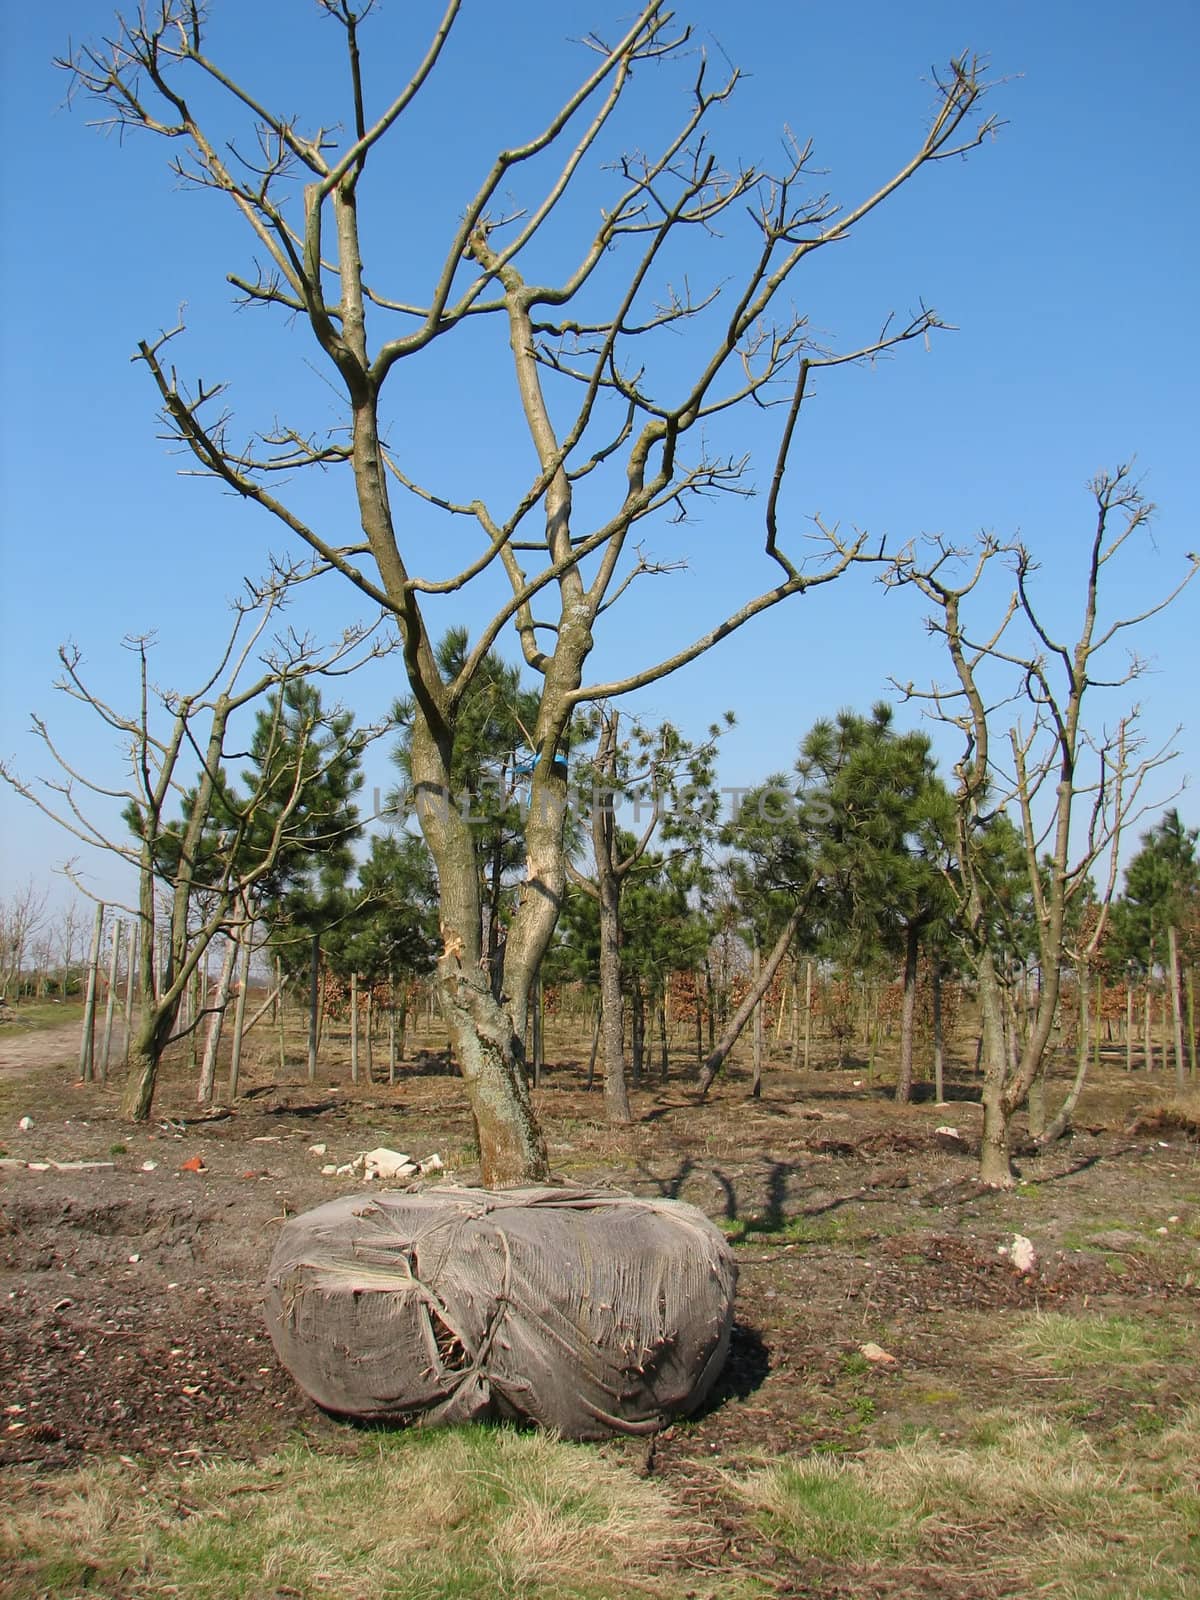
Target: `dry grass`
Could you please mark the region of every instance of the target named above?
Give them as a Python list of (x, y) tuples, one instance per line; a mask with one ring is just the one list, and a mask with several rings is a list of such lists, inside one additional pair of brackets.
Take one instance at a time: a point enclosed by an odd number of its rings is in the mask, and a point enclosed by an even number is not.
[(400, 1600), (603, 1600), (617, 1593), (670, 1600), (682, 1591), (671, 1562), (700, 1532), (682, 1521), (661, 1490), (591, 1450), (537, 1435), (478, 1428), (423, 1434), (367, 1434), (355, 1455), (330, 1457), (297, 1447), (255, 1465), (221, 1462), (144, 1476), (122, 1464), (18, 1484), (0, 1548), (13, 1596), (188, 1595), (201, 1600), (263, 1600), (280, 1594), (377, 1597)]
[(763, 1468), (743, 1478), (738, 1486), (768, 1535), (800, 1557), (812, 1557), (862, 1575), (858, 1593), (872, 1593), (872, 1575), (886, 1567), (892, 1584), (906, 1564), (937, 1567), (944, 1581), (961, 1572), (964, 1590), (1059, 1600), (1190, 1600), (1200, 1594), (1200, 1478), (1200, 1407), (1192, 1407), (1154, 1440), (1136, 1462), (1110, 1463), (1082, 1433), (1039, 1419), (985, 1418), (972, 1442), (954, 1447), (928, 1436), (890, 1450), (873, 1449), (854, 1459), (816, 1458)]

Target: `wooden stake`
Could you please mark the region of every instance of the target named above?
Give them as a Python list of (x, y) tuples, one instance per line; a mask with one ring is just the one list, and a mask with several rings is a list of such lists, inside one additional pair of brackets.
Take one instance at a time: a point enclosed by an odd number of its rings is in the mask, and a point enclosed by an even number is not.
[(315, 1080), (317, 1063), (318, 1047), (319, 976), (320, 960), (320, 942), (319, 935), (313, 935), (310, 959), (308, 1048), (307, 1057), (307, 1078), (310, 1083)]
[(103, 1038), (98, 1074), (99, 1082), (107, 1082), (108, 1070), (111, 1057), (112, 1034), (117, 994), (119, 962), (124, 932), (124, 923), (115, 920), (112, 928)]
[(1177, 930), (1172, 923), (1167, 929), (1171, 1012), (1176, 1071), (1176, 1086), (1181, 1093), (1186, 1084), (1186, 1070), (1183, 1042), (1181, 989), (1178, 955)]
[(80, 1076), (83, 1081), (92, 1081), (94, 1074), (94, 1032), (96, 1001), (97, 972), (100, 956), (105, 908), (104, 903), (97, 903), (89, 962), (80, 1053)]
[(253, 942), (253, 922), (247, 917), (241, 928), (239, 936), (240, 955), (239, 988), (235, 1012), (234, 1027), (228, 1082), (228, 1094), (230, 1102), (236, 1099), (239, 1087), (242, 1047), (245, 1029), (245, 1016), (249, 983), (249, 976)]
[(350, 981), (350, 1031), (351, 1053), (351, 1081), (355, 1084), (359, 1082), (358, 1035), (358, 979), (356, 974), (352, 974)]

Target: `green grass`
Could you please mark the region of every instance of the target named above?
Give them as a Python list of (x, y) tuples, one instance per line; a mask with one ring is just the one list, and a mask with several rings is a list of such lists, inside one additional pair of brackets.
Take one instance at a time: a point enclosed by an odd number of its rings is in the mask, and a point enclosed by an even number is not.
[(1012, 1348), (1023, 1358), (1047, 1363), (1054, 1371), (1069, 1373), (1088, 1368), (1107, 1367), (1115, 1368), (1114, 1377), (1126, 1375), (1180, 1356), (1185, 1340), (1180, 1332), (1147, 1319), (1093, 1314), (1037, 1313), (1020, 1321), (1009, 1335)]
[(873, 1218), (869, 1228), (865, 1220), (843, 1210), (808, 1216), (801, 1215), (788, 1218), (771, 1218), (752, 1214), (742, 1218), (718, 1220), (718, 1226), (732, 1244), (798, 1245), (817, 1246), (839, 1243), (851, 1244), (860, 1239), (878, 1237), (877, 1219)]
[[(382, 1600), (608, 1600), (616, 1593), (670, 1600), (682, 1590), (671, 1559), (705, 1539), (661, 1490), (593, 1449), (505, 1429), (467, 1429), (361, 1435), (354, 1453), (322, 1454), (298, 1445), (253, 1464), (226, 1461), (139, 1473), (117, 1464), (39, 1479), (10, 1477), (5, 1487), (11, 1510), (0, 1538), (0, 1559), (13, 1597), (52, 1595), (58, 1600), (100, 1591), (137, 1600), (170, 1592), (207, 1600), (266, 1600), (280, 1594), (378, 1597)], [(716, 1595), (690, 1572), (685, 1586), (699, 1597)], [(752, 1590), (735, 1582), (719, 1590), (745, 1600)]]
[(83, 1008), (81, 1001), (72, 999), (63, 1002), (47, 1001), (24, 1001), (12, 1008), (9, 1021), (4, 1023), (2, 1030), (11, 1033), (46, 1029), (78, 1023), (82, 1020)]

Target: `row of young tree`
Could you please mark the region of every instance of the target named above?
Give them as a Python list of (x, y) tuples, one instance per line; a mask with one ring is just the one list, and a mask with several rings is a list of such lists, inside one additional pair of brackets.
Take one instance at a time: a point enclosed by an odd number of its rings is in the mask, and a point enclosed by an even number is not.
[[(1038, 1014), (1054, 859), (1033, 852), (1007, 810), (997, 807), (977, 824), (964, 873), (955, 794), (937, 771), (928, 733), (897, 730), (893, 708), (882, 702), (865, 715), (848, 710), (817, 722), (802, 739), (794, 768), (737, 791), (717, 788), (718, 745), (733, 713), (693, 743), (668, 724), (652, 729), (604, 704), (573, 723), (564, 830), (572, 882), (539, 981), (551, 987), (574, 981), (597, 995), (594, 1055), (601, 1055), (606, 1114), (615, 1123), (630, 1121), (629, 1078), (640, 1079), (652, 1024), (665, 1042), (669, 990), (690, 983), (704, 1094), (752, 1016), (759, 1025), (754, 1093), (760, 1089), (762, 1008), (787, 962), (795, 1019), (799, 970), (899, 979), (897, 1099), (913, 1093), (918, 973), (931, 987), (939, 1082), (944, 983), (965, 981), (981, 1001), (981, 955), (997, 976), (1003, 1059), (1015, 1074)], [(139, 863), (140, 1014), (125, 1105), (131, 1116), (147, 1117), (165, 1046), (209, 1024), (199, 1088), (210, 1099), (221, 1024), (239, 970), (240, 1023), (254, 947), (286, 985), (309, 994), (309, 1075), (315, 1070), (320, 974), (372, 993), (384, 984), (393, 995), (432, 972), (438, 949), (436, 869), (422, 839), (403, 825), (421, 807), (411, 770), (412, 703), (399, 701), (385, 726), (360, 732), (347, 711), (325, 709), (318, 687), (304, 673), (263, 685), (242, 772), (233, 781), (219, 759), (179, 795), (179, 816), (163, 822), (163, 802), (127, 797), (120, 854)], [(1047, 1121), (1037, 1075), (1028, 1096), (1032, 1131), (1049, 1141), (1066, 1128), (1086, 1071), (1093, 980), (1150, 986), (1160, 977), (1170, 999), (1178, 1073), (1184, 1072), (1183, 1014), (1194, 1054), (1194, 967), (1200, 942), (1200, 884), (1195, 833), (1170, 809), (1127, 866), (1124, 894), (1099, 893), (1091, 870), (1105, 844), (1113, 862), (1123, 816), (1090, 834), (1087, 860), (1073, 867), (1059, 955), (1075, 994), (1080, 1071), (1062, 1108)], [(490, 982), (497, 988), (523, 874), (532, 706), (518, 670), (491, 652), (474, 685), (456, 752), (454, 803), (472, 837)], [(387, 827), (366, 840), (358, 806), (364, 749), (391, 728), (399, 782), (388, 803)], [(38, 899), (29, 892), (5, 908), (3, 927), (28, 933)], [(728, 1004), (730, 938), (749, 953), (738, 1005)], [(969, 911), (979, 883), (988, 893), (986, 948), (974, 946)], [(447, 671), (468, 648), (465, 631), (452, 629), (438, 647)], [(168, 748), (142, 721), (143, 758)], [(1028, 766), (1016, 811), (1031, 823)], [(225, 955), (210, 985), (211, 946), (223, 935)], [(713, 956), (723, 942), (725, 981), (713, 984)], [(82, 694), (77, 661), (64, 684)], [(137, 648), (145, 684), (145, 642)]]
[[(164, 0), (117, 16), (107, 39), (86, 43), (61, 64), (110, 124), (165, 140), (187, 189), (216, 197), (254, 253), (227, 276), (245, 302), (288, 321), (329, 381), (315, 389), (283, 343), (268, 343), (257, 386), (269, 397), (261, 424), (239, 437), (221, 378), (185, 383), (173, 359), (183, 328), (140, 340), (137, 353), (161, 402), (163, 425), (191, 465), (304, 547), (308, 568), (278, 568), (266, 605), (293, 579), (329, 581), (379, 608), (405, 684), (406, 786), (437, 875), (438, 919), (433, 983), (472, 1102), (486, 1184), (543, 1181), (549, 1160), (529, 1095), (523, 1048), (532, 1002), (561, 925), (582, 951), (594, 913), (596, 963), (610, 1001), (604, 1042), (606, 1094), (620, 1117), (614, 1014), (621, 973), (620, 898), (632, 949), (638, 896), (664, 894), (646, 924), (683, 930), (713, 868), (703, 817), (652, 795), (686, 788), (687, 763), (709, 759), (663, 732), (630, 757), (607, 722), (621, 696), (666, 678), (772, 607), (810, 596), (864, 564), (928, 601), (954, 670), (930, 704), (964, 736), (950, 791), (955, 920), (986, 1024), (984, 1176), (1008, 1182), (1008, 1124), (1036, 1082), (1057, 1009), (1071, 911), (1153, 767), (1123, 722), (1114, 742), (1085, 730), (1082, 699), (1098, 682), (1091, 659), (1136, 617), (1097, 628), (1098, 577), (1149, 515), (1123, 469), (1093, 486), (1099, 512), (1081, 629), (1064, 646), (1034, 604), (1030, 553), (987, 539), (964, 551), (936, 541), (895, 552), (817, 523), (813, 540), (790, 544), (789, 460), (817, 378), (853, 370), (946, 326), (930, 308), (873, 323), (877, 335), (835, 347), (816, 337), (797, 301), (808, 264), (835, 244), (843, 254), (877, 211), (995, 133), (981, 63), (964, 53), (933, 79), (933, 111), (884, 179), (844, 207), (827, 194), (811, 145), (788, 138), (780, 171), (716, 158), (711, 134), (740, 74), (713, 65), (662, 0), (584, 38), (585, 65), (562, 76), (538, 39), (540, 122), (524, 94), (502, 108), (519, 125), (460, 193), (449, 178), (423, 201), (421, 249), (396, 216), (412, 180), (411, 118), (442, 105), (459, 146), (462, 103), (493, 103), (493, 83), (456, 87), (453, 35), (488, 25), (451, 0), (422, 44), (408, 31), (373, 55), (369, 28), (392, 25), (372, 0), (319, 0), (321, 37), (309, 90), (323, 102), (293, 114), (291, 90), (258, 85), (248, 25), (220, 34), (219, 7)], [(326, 729), (289, 701), (297, 682), (344, 670), (381, 637), (369, 628), (324, 654), (285, 636), (253, 682), (237, 637), (212, 684), (162, 704), (166, 733), (151, 733), (144, 711), (108, 720), (131, 745), (133, 785), (107, 785), (132, 807), (144, 926), (166, 921), (166, 956), (154, 971), (158, 938), (142, 940), (142, 1019), (126, 1107), (144, 1115), (158, 1054), (214, 933), (292, 895), (292, 955), (347, 920), (315, 911), (321, 857), (334, 858), (329, 832), (304, 833), (303, 792), (338, 759)], [(893, 871), (848, 811), (818, 857), (805, 834), (741, 809), (738, 875), (763, 890), (750, 922), (763, 978), (807, 922), (844, 914), (857, 940), (872, 934), (863, 874)], [(628, 633), (612, 677), (592, 680), (588, 664), (614, 605), (705, 551), (751, 574), (745, 519), (760, 488), (759, 573), (689, 640)], [(1004, 1026), (1003, 903), (996, 861), (1007, 807), (1026, 865), (1041, 978), (1034, 1020), (1014, 1060)], [(635, 786), (639, 761), (660, 833), (636, 825), (629, 840), (601, 803), (570, 801), (581, 727), (589, 726), (596, 774)], [(443, 391), (423, 378), (435, 364), (470, 376), (471, 422), (461, 380), (438, 426), (453, 445), (437, 483), (407, 419)], [(262, 693), (278, 695), (250, 781), (222, 777), (229, 720)], [(922, 872), (909, 862), (885, 888), (903, 908), (886, 935), (910, 950), (944, 913), (925, 903)], [(476, 786), (496, 828), (487, 836), (456, 798), (475, 781), (474, 740), (510, 714), (521, 732)], [(1012, 599), (975, 631), (962, 620), (999, 565), (1013, 573)], [(183, 753), (200, 755), (200, 777), (167, 859), (168, 797), (180, 788)], [(529, 692), (508, 697), (493, 648), (511, 629)], [(1030, 713), (1001, 761), (995, 711), (1017, 693)], [(430, 615), (446, 602), (482, 622), (439, 646)], [(69, 769), (52, 804), (88, 842)], [(719, 537), (683, 545), (689, 516), (719, 519)], [(295, 845), (309, 870), (287, 891), (278, 878)], [(651, 120), (656, 140), (618, 130), (631, 109)], [(705, 1065), (707, 1081), (743, 1019), (741, 1007)], [(591, 833), (590, 866), (572, 845), (574, 825)], [(1102, 762), (1094, 783), (1079, 776), (1087, 755)], [(837, 767), (835, 747), (804, 759)], [(288, 61), (306, 48), (297, 22)]]

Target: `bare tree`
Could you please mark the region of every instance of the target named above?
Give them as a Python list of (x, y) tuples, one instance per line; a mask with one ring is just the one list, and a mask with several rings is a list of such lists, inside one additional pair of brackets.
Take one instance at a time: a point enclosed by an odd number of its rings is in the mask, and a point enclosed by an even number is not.
[[(284, 727), (281, 692), (272, 728), (290, 760), (288, 787), (281, 795), (268, 758), (262, 765), (262, 785), (238, 796), (227, 781), (224, 768), (236, 714), (273, 690), (311, 675), (342, 675), (392, 647), (373, 628), (355, 627), (328, 649), (291, 633), (274, 638), (268, 632), (294, 580), (279, 577), (235, 607), (235, 618), (215, 670), (189, 695), (154, 687), (149, 676), (149, 636), (126, 640), (139, 665), (138, 707), (130, 714), (107, 703), (87, 685), (77, 648), (59, 649), (64, 675), (55, 687), (95, 712), (118, 739), (128, 768), (124, 777), (106, 785), (83, 775), (57, 746), (45, 720), (35, 715), (31, 724), (57, 766), (57, 776), (29, 782), (0, 762), (0, 777), (85, 845), (113, 854), (136, 873), (138, 941), (138, 1030), (131, 1043), (122, 1110), (136, 1121), (149, 1117), (161, 1054), (172, 1039), (182, 999), (210, 944), (288, 846), (307, 793), (341, 752), (336, 744), (315, 763), (304, 761), (305, 735)], [(120, 805), (127, 833), (115, 833), (109, 813)]]
[[(680, 668), (773, 605), (840, 576), (862, 547), (858, 539), (804, 558), (785, 553), (776, 521), (794, 428), (817, 371), (871, 360), (944, 324), (925, 306), (853, 349), (823, 349), (798, 311), (778, 307), (802, 262), (846, 238), (926, 166), (972, 150), (996, 125), (975, 117), (984, 88), (979, 62), (963, 55), (935, 83), (933, 117), (911, 153), (874, 192), (844, 209), (815, 187), (811, 146), (789, 143), (782, 173), (722, 167), (709, 147), (708, 122), (739, 82), (736, 70), (714, 84), (706, 57), (660, 0), (642, 5), (613, 44), (589, 34), (590, 62), (543, 126), (496, 153), (448, 232), (433, 283), (386, 289), (365, 266), (361, 207), (395, 216), (406, 173), (386, 163), (393, 133), (432, 80), (462, 4), (449, 0), (419, 64), (382, 105), (371, 105), (359, 35), (373, 0), (318, 0), (325, 19), (341, 30), (351, 127), (345, 133), (279, 111), (206, 51), (205, 9), (195, 0), (158, 0), (117, 21), (113, 36), (62, 63), (118, 129), (143, 129), (172, 141), (181, 178), (228, 198), (261, 255), (255, 270), (228, 275), (246, 301), (301, 319), (345, 401), (339, 427), (326, 436), (293, 419), (235, 440), (218, 381), (185, 386), (172, 363), (172, 334), (142, 341), (138, 351), (158, 388), (168, 429), (205, 473), (284, 523), (325, 565), (396, 616), (415, 713), (411, 776), (422, 827), (438, 867), (443, 945), (437, 991), (474, 1108), (485, 1183), (543, 1179), (547, 1153), (528, 1099), (522, 1046), (532, 986), (560, 910), (565, 882), (566, 729), (578, 705), (631, 692)], [(712, 443), (741, 411), (777, 404), (782, 418), (765, 507), (767, 583), (680, 649), (596, 684), (584, 680), (599, 618), (639, 578), (667, 569), (632, 538), (642, 525), (684, 515), (700, 496), (751, 493), (744, 440), (723, 454)], [(451, 802), (450, 777), (459, 710), (488, 652), (509, 625), (539, 686), (524, 884), (507, 942), (499, 997), (484, 970), (479, 882), (469, 825)], [(478, 360), (489, 338), (508, 363), (507, 390), (487, 393), (492, 416), (520, 416), (537, 465), (524, 490), (503, 510), (476, 488), (431, 486), (403, 456), (403, 433), (382, 409), (390, 378), (410, 365), (419, 385), (422, 356), (451, 335), (483, 385), (494, 371)], [(424, 608), (500, 574), (506, 593), (453, 678), (440, 673)], [(657, 99), (665, 72), (678, 71), (684, 92), (677, 129), (655, 153), (621, 153), (617, 112), (652, 65)], [(281, 473), (348, 468), (360, 541), (316, 525), (274, 488)], [(595, 179), (598, 160), (607, 160), (612, 194), (561, 276), (543, 281), (544, 244), (553, 236), (560, 256), (570, 196)], [(394, 504), (396, 495), (441, 512), (451, 525), (442, 552), (473, 534), (478, 552), (439, 574), (417, 571), (421, 548)], [(711, 289), (693, 291), (704, 244), (718, 249)], [(742, 269), (730, 273), (729, 254), (747, 227)], [(461, 430), (459, 480), (470, 476)], [(682, 374), (679, 333), (690, 332)]]
[(22, 978), (27, 959), (31, 958), (34, 941), (44, 925), (49, 891), (39, 887), (30, 879), (0, 904), (0, 999), (20, 1001), (22, 986)]
[[(1121, 582), (1110, 569), (1120, 556), (1132, 557), (1154, 511), (1125, 466), (1090, 483), (1097, 513), (1082, 577), (1082, 616), (1074, 643), (1059, 638), (1034, 590), (1038, 566), (1025, 545), (983, 536), (973, 550), (955, 548), (939, 538), (903, 553), (888, 566), (885, 583), (913, 586), (934, 605), (928, 628), (945, 641), (955, 671), (953, 684), (922, 691), (900, 684), (906, 695), (928, 700), (934, 715), (962, 731), (964, 750), (956, 766), (956, 887), (967, 949), (978, 988), (984, 1045), (982, 1181), (1001, 1188), (1013, 1185), (1009, 1125), (1042, 1071), (1072, 940), (1070, 917), (1090, 893), (1093, 868), (1107, 858), (1106, 898), (1114, 891), (1120, 831), (1143, 813), (1144, 783), (1173, 753), (1164, 748), (1150, 753), (1135, 732), (1136, 711), (1123, 715), (1113, 730), (1084, 722), (1084, 710), (1097, 690), (1124, 687), (1141, 675), (1145, 663), (1132, 653), (1124, 666), (1108, 667), (1109, 647), (1162, 611), (1194, 576), (1199, 562), (1189, 555), (1187, 572), (1163, 599), (1135, 615), (1101, 620), (1101, 587)], [(986, 823), (1008, 806), (1016, 815), (1034, 913), (1040, 981), (1030, 1026), (1021, 1044), (1007, 1036), (1002, 988), (992, 934), (1005, 915), (988, 870)], [(1015, 582), (997, 622), (976, 636), (964, 617), (964, 608), (997, 561), (1008, 564)], [(1092, 941), (1081, 938), (1074, 951), (1085, 979)], [(1061, 1132), (1067, 1118), (1059, 1117), (1049, 1132)], [(1016, 702), (1026, 720), (1008, 710)]]

